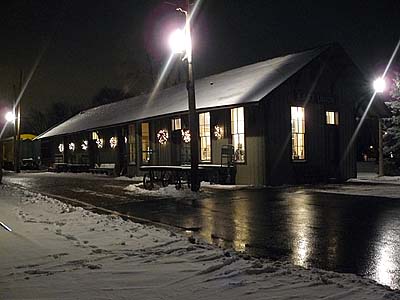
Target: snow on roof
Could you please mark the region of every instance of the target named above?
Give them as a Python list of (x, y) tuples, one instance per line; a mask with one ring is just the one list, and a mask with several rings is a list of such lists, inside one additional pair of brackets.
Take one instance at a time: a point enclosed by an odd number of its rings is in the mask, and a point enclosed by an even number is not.
[[(255, 102), (259, 101), (279, 86), (285, 81), (328, 48), (321, 47), (272, 59), (220, 73), (196, 80), (196, 109), (202, 109), (235, 105)], [(77, 132), (125, 123), (148, 118), (188, 111), (188, 102), (186, 84), (182, 84), (160, 91), (152, 100), (149, 95), (143, 95), (104, 105), (81, 112), (62, 123), (39, 135), (38, 139)]]

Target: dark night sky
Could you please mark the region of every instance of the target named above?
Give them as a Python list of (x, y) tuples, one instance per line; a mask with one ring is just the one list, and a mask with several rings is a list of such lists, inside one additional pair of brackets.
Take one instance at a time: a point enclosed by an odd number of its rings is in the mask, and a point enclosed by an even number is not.
[[(0, 105), (4, 106), (13, 96), (13, 84), (18, 84), (19, 71), (28, 72), (46, 41), (52, 35), (51, 42), (44, 55), (40, 65), (23, 98), (23, 112), (31, 107), (44, 108), (53, 101), (65, 101), (71, 103), (88, 102), (98, 90), (104, 86), (122, 88), (124, 74), (146, 64), (145, 53), (149, 53), (154, 59), (164, 59), (168, 52), (165, 38), (169, 30), (182, 19), (166, 1), (136, 0), (105, 1), (77, 0), (51, 0), (30, 1), (16, 0), (0, 4), (0, 36), (2, 41), (0, 49)], [(195, 73), (200, 77), (259, 61), (265, 59), (335, 41), (341, 44), (369, 79), (375, 77), (388, 60), (400, 36), (400, 0), (325, 1), (299, 0), (261, 1), (203, 0), (194, 27)]]

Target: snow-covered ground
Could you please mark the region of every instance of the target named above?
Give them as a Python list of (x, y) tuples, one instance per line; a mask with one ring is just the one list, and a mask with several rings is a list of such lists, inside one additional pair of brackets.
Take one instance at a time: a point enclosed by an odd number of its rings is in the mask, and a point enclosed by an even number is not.
[(396, 184), (400, 184), (400, 176), (379, 176), (375, 173), (357, 173), (357, 178), (353, 179), (350, 179), (349, 182), (355, 182), (374, 183), (381, 183)]
[(193, 239), (182, 234), (151, 226), (145, 226), (110, 215), (99, 215), (83, 209), (70, 206), (50, 198), (4, 185), (0, 185), (0, 220), (12, 228), (12, 233), (0, 227), (0, 267), (2, 271), (0, 277), (0, 299), (400, 299), (400, 293), (381, 286), (368, 279), (349, 274), (342, 274), (315, 269), (307, 270), (284, 261), (273, 261), (251, 258), (246, 255), (220, 249)]
[[(317, 186), (309, 186), (307, 189), (314, 192), (328, 193), (352, 195), (379, 197), (391, 198), (396, 199), (400, 199), (400, 176), (378, 176), (374, 173), (358, 173), (357, 178), (347, 180), (349, 184), (329, 184)], [(364, 183), (363, 186), (359, 184)]]

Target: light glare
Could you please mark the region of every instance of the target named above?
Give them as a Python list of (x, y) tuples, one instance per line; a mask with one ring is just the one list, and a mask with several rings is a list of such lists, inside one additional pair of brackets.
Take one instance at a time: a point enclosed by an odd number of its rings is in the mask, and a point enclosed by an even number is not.
[(378, 78), (374, 81), (373, 86), (374, 89), (376, 93), (382, 93), (384, 92), (386, 88), (386, 84), (385, 80), (381, 77), (379, 78)]
[(186, 49), (186, 39), (184, 31), (180, 29), (177, 29), (170, 35), (169, 42), (172, 52), (177, 54), (180, 53), (184, 53)]
[(15, 119), (15, 114), (12, 112), (10, 111), (6, 113), (5, 118), (7, 122), (13, 122)]

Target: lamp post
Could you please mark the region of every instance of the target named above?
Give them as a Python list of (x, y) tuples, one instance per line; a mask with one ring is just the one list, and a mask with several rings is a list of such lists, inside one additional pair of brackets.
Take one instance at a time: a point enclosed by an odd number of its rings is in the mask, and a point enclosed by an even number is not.
[[(383, 164), (383, 140), (382, 119), (378, 117), (378, 176), (382, 176), (384, 175)], [(380, 94), (383, 93), (386, 89), (386, 83), (384, 79), (385, 78), (379, 77), (373, 83), (373, 87), (376, 94)]]
[(20, 107), (19, 105), (14, 109), (17, 111), (17, 115), (14, 111), (10, 111), (6, 113), (5, 118), (8, 123), (13, 123), (14, 132), (13, 135), (14, 161), (14, 171), (17, 173), (21, 172), (20, 171), (20, 165), (19, 160), (20, 152), (19, 148), (20, 144)]
[(191, 154), (191, 171), (190, 176), (191, 190), (197, 192), (200, 187), (198, 176), (199, 153), (198, 144), (198, 116), (196, 110), (196, 108), (194, 78), (193, 66), (192, 43), (191, 39), (190, 12), (190, 4), (187, 0), (187, 9), (186, 11), (180, 8), (175, 9), (185, 15), (185, 31), (177, 30), (171, 35), (170, 42), (171, 47), (174, 53), (181, 53), (185, 52), (185, 55), (183, 59), (186, 63), (187, 69), (187, 85), (188, 97), (189, 119), (189, 128), (191, 136), (190, 146)]

